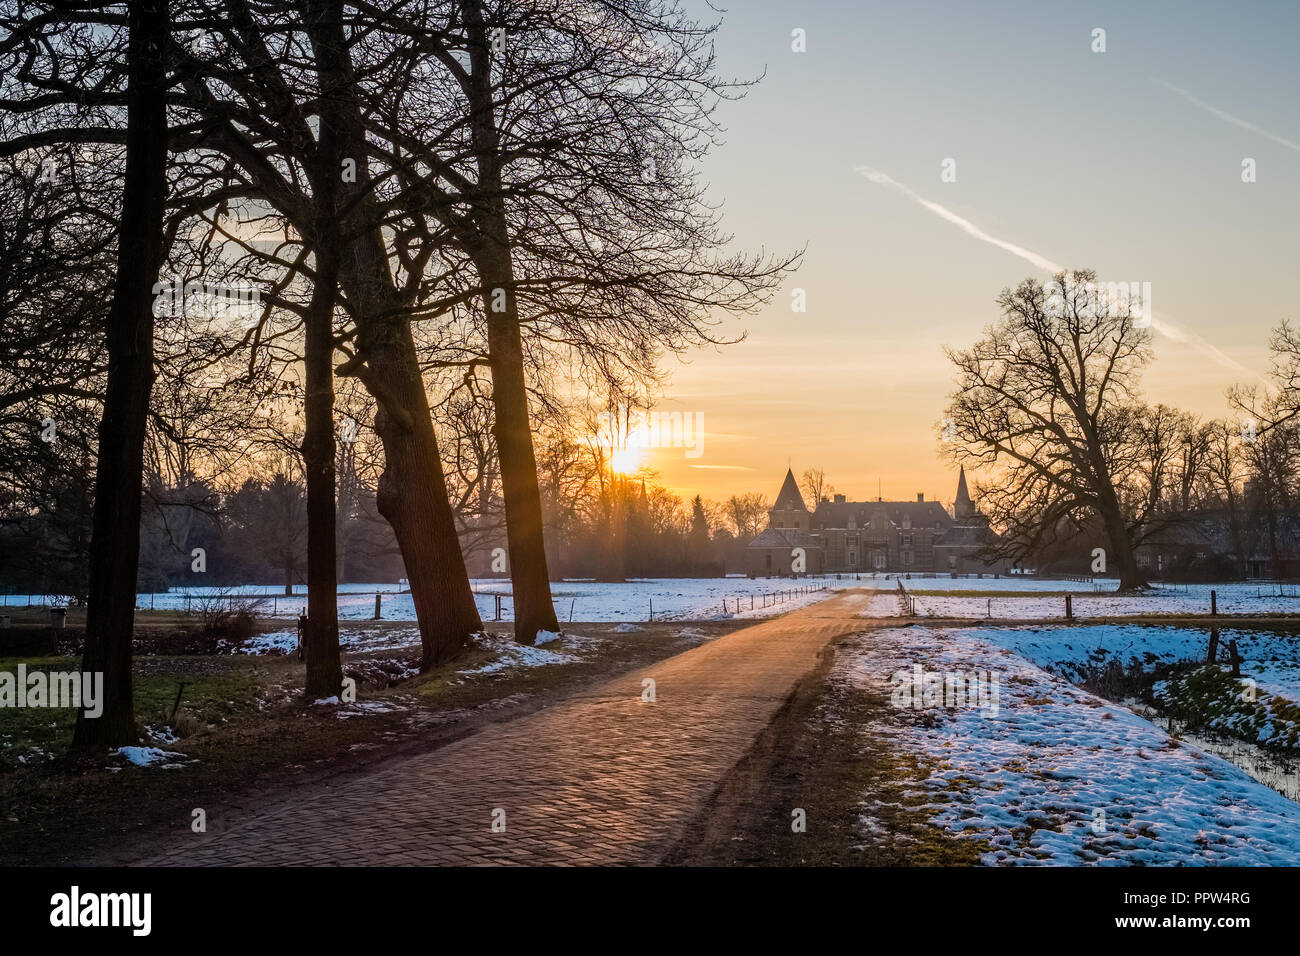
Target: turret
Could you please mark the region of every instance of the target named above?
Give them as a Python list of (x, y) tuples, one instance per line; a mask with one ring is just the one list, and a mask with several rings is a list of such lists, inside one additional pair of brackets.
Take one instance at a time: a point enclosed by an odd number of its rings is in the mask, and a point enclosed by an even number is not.
[(964, 472), (964, 466), (960, 471), (957, 491), (953, 509), (955, 519), (959, 521), (975, 517), (978, 513), (970, 497)]
[(805, 504), (792, 471), (788, 470), (785, 479), (773, 505), (769, 512), (769, 528), (796, 528), (806, 532), (810, 529), (811, 514)]

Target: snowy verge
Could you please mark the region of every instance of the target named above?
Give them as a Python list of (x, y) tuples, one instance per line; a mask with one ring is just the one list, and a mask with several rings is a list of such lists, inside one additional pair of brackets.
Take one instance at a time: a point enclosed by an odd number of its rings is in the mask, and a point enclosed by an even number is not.
[[(1300, 808), (1229, 763), (1176, 740), (1143, 718), (1081, 690), (971, 632), (935, 632), (923, 627), (874, 629), (843, 644), (833, 673), (868, 691), (889, 696), (897, 689), (890, 677), (919, 665), (933, 672), (987, 672), (997, 677), (997, 711), (965, 707), (888, 708), (885, 720), (863, 730), (883, 735), (899, 750), (915, 754), (927, 774), (918, 795), (935, 823), (961, 838), (982, 839), (992, 848), (982, 857), (987, 864), (1070, 865), (1300, 865)], [(870, 826), (871, 796), (865, 793), (863, 807)]]

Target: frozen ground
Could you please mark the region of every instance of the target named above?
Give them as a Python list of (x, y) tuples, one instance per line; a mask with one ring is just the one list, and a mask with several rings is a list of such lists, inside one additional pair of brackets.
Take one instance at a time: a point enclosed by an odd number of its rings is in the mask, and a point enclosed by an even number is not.
[[(1099, 625), (1086, 627), (986, 628), (948, 632), (961, 637), (971, 637), (994, 643), (1070, 680), (1082, 679), (1085, 670), (1114, 659), (1126, 668), (1135, 660), (1149, 670), (1156, 663), (1200, 662), (1206, 658), (1209, 630), (1197, 628), (1126, 625)], [(1220, 631), (1220, 661), (1226, 657), (1228, 642), (1235, 640), (1242, 659), (1241, 674), (1254, 680), (1261, 691), (1300, 703), (1300, 635), (1248, 629), (1222, 627)]]
[[(983, 860), (989, 864), (1054, 865), (1300, 865), (1300, 808), (1227, 762), (1174, 739), (1147, 720), (1081, 690), (969, 630), (943, 632), (912, 626), (872, 630), (852, 639), (836, 657), (835, 676), (887, 696), (896, 688), (890, 676), (920, 664), (927, 672), (986, 671), (998, 677), (997, 710), (956, 707), (890, 708), (889, 719), (864, 728), (864, 733), (885, 735), (892, 747), (916, 754), (928, 776), (917, 795), (934, 814), (932, 822), (963, 838), (984, 839), (990, 847)], [(863, 801), (863, 828), (876, 826), (869, 795)]]
[[(602, 636), (585, 635), (562, 629), (560, 633), (542, 632), (533, 646), (519, 645), (510, 636), (493, 634), (490, 628), (475, 639), (479, 646), (494, 654), (494, 660), (477, 669), (460, 671), (463, 675), (493, 674), (508, 670), (572, 662), (585, 659), (601, 645), (619, 639), (612, 635), (634, 634), (643, 630), (638, 624), (619, 624)], [(418, 629), (412, 625), (396, 625), (368, 622), (357, 622), (340, 626), (340, 645), (350, 653), (377, 651), (395, 652), (409, 657), (418, 655), (421, 647)], [(256, 655), (292, 653), (296, 646), (296, 632), (291, 629), (259, 635), (233, 649), (234, 653)], [(700, 643), (711, 639), (709, 635), (689, 627), (675, 628), (678, 637), (692, 643)]]
[[(353, 653), (376, 651), (394, 651), (420, 647), (419, 629), (414, 625), (365, 626), (359, 623), (351, 625), (344, 623), (340, 627), (340, 644), (343, 649)], [(296, 628), (260, 634), (239, 645), (236, 652), (250, 654), (267, 654), (290, 653), (295, 650), (297, 639)]]

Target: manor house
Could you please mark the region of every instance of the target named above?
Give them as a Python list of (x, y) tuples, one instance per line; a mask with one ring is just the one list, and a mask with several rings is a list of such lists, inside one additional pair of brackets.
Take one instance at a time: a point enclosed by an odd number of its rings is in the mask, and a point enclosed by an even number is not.
[(959, 475), (956, 497), (951, 515), (938, 501), (926, 501), (920, 493), (915, 501), (883, 501), (849, 502), (842, 494), (815, 503), (815, 511), (808, 510), (791, 469), (787, 474), (769, 514), (769, 526), (746, 546), (746, 572), (756, 576), (791, 574), (794, 548), (804, 548), (806, 574), (882, 572), (901, 573), (1009, 573), (1009, 559), (986, 560), (978, 554), (984, 545), (997, 537), (970, 498), (963, 469)]

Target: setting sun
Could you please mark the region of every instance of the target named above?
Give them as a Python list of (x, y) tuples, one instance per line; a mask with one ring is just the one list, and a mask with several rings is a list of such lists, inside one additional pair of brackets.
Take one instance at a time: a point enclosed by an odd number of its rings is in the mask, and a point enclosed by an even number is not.
[(611, 468), (616, 474), (631, 475), (640, 469), (642, 462), (642, 457), (640, 449), (633, 447), (615, 450), (611, 455), (610, 464)]

